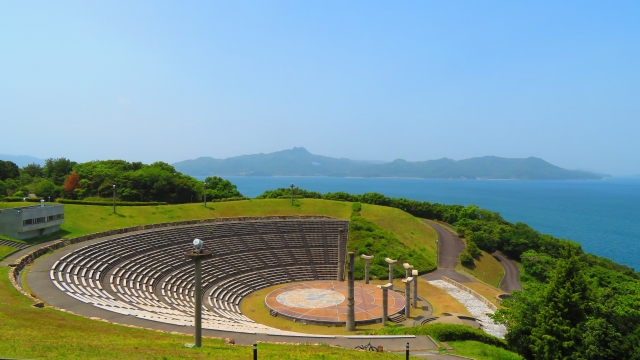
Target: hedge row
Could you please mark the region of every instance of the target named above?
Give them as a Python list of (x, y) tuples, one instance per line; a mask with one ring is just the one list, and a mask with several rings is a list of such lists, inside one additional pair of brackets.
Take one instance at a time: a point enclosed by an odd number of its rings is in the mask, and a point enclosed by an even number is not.
[(238, 201), (247, 200), (251, 200), (251, 198), (245, 197), (231, 197), (233, 198), (217, 199), (207, 199), (207, 202), (223, 202)]
[[(58, 203), (65, 204), (84, 205), (113, 206), (113, 202), (105, 201), (90, 201), (78, 200), (62, 199), (58, 199)], [(167, 205), (167, 202), (134, 202), (120, 201), (116, 201), (116, 206), (148, 206)]]
[(5, 197), (1, 200), (7, 202), (20, 202), (24, 201), (29, 202), (35, 202), (39, 203), (41, 199), (39, 198), (26, 198), (26, 199), (22, 197)]
[(466, 325), (446, 324), (428, 324), (420, 326), (408, 327), (391, 326), (368, 332), (369, 335), (428, 335), (439, 341), (472, 340), (508, 349), (506, 341), (488, 334), (481, 330)]

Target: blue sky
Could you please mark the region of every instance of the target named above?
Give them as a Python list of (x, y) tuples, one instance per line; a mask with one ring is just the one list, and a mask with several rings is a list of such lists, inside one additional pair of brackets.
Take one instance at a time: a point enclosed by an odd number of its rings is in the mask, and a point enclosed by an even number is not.
[(412, 161), (446, 157), (458, 159), (487, 155), (510, 157), (537, 156), (565, 168), (593, 170), (617, 175), (640, 174), (640, 2), (550, 1), (525, 2), (417, 1), (311, 1), (209, 2), (110, 1), (106, 2), (3, 2), (0, 7), (0, 154), (29, 154), (42, 158), (63, 156), (78, 161), (115, 158), (147, 162), (159, 160), (173, 162), (203, 156), (224, 157), (280, 150), (300, 145), (317, 154), (358, 159), (391, 160), (401, 158)]

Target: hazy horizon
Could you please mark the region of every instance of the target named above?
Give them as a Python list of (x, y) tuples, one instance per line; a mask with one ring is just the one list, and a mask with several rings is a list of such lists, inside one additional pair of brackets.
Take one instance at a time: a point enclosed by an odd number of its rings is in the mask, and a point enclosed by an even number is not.
[(539, 157), (556, 166), (621, 176), (640, 174), (640, 120), (640, 48), (640, 3), (561, 2), (511, 3), (403, 2), (226, 2), (172, 3), (115, 1), (106, 3), (7, 3), (0, 6), (0, 100), (2, 137), (0, 154), (23, 154), (40, 158), (66, 157), (79, 162), (101, 159), (172, 163), (204, 156), (223, 158), (303, 147), (315, 154), (339, 158), (388, 161), (400, 158), (413, 162), (447, 157), (456, 160), (490, 155), (511, 158)]

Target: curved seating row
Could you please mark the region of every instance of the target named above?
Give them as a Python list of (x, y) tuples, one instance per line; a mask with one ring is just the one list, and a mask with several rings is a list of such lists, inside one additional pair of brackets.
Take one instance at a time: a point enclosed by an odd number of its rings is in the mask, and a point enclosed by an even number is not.
[(344, 230), (347, 236), (348, 221), (326, 219), (300, 219), (296, 220), (259, 220), (202, 224), (123, 235), (83, 247), (60, 258), (53, 266), (50, 272), (51, 280), (59, 289), (77, 300), (105, 310), (149, 320), (184, 326), (191, 325), (194, 300), (193, 264), (184, 257), (185, 252), (191, 250), (193, 238), (201, 238), (215, 256), (203, 262), (203, 328), (247, 332), (288, 333), (256, 323), (243, 315), (239, 306), (242, 299), (250, 293), (268, 286), (295, 281), (336, 279), (339, 231)]

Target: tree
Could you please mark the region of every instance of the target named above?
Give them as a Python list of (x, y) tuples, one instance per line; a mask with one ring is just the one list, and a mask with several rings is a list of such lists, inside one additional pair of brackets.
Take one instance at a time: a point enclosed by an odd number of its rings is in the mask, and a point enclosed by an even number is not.
[(495, 321), (506, 325), (508, 329), (505, 339), (511, 349), (522, 355), (526, 359), (533, 359), (534, 357), (531, 346), (532, 342), (531, 334), (536, 325), (536, 317), (542, 304), (542, 297), (545, 287), (543, 284), (537, 284), (533, 283), (528, 285), (525, 291), (514, 291), (510, 297), (501, 302), (502, 308), (497, 311), (495, 315), (491, 315)]
[(216, 176), (211, 176), (213, 177), (208, 177), (204, 180), (207, 184), (207, 199), (221, 199), (237, 197), (242, 197), (242, 194), (237, 190), (237, 186), (233, 184), (229, 181)]
[(57, 194), (56, 187), (52, 181), (48, 179), (44, 179), (40, 178), (35, 184), (34, 188), (34, 192), (36, 196), (41, 197), (46, 197), (51, 196), (55, 198)]
[(77, 163), (65, 158), (58, 158), (56, 159), (50, 158), (45, 161), (45, 165), (43, 169), (44, 176), (48, 178), (53, 181), (57, 185), (63, 185), (66, 178), (71, 172), (73, 168)]
[(64, 182), (64, 187), (63, 187), (65, 195), (69, 198), (73, 198), (74, 196), (74, 190), (78, 189), (81, 186), (79, 185), (80, 179), (78, 173), (74, 171), (69, 176)]
[(20, 174), (18, 166), (14, 163), (10, 161), (6, 161), (0, 160), (0, 180), (3, 181), (7, 179), (13, 179), (18, 178)]
[(0, 198), (1, 198), (7, 195), (7, 188), (5, 184), (1, 179), (0, 182)]
[(475, 232), (472, 234), (471, 239), (480, 249), (487, 251), (490, 254), (496, 251), (496, 240), (488, 234), (483, 231)]
[(22, 172), (26, 173), (32, 178), (39, 177), (43, 177), (43, 169), (39, 164), (33, 163), (28, 165), (27, 165), (22, 168)]
[(536, 316), (536, 324), (531, 333), (531, 349), (535, 359), (570, 359), (574, 357), (582, 346), (581, 331), (580, 327), (587, 319), (593, 294), (588, 281), (582, 270), (582, 265), (575, 254), (567, 254), (568, 258), (557, 262), (556, 268), (542, 297), (542, 304)]

